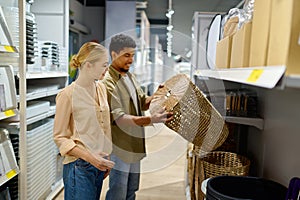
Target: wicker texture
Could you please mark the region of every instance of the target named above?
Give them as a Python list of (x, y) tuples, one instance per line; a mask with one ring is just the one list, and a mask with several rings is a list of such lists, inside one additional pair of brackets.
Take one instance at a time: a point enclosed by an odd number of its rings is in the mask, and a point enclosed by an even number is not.
[(235, 153), (218, 151), (216, 151), (208, 153), (200, 158), (200, 161), (203, 167), (203, 180), (211, 177), (223, 175), (245, 176), (247, 176), (249, 172), (250, 163), (249, 159), (243, 156), (239, 155)]
[(150, 114), (155, 112), (163, 107), (168, 111), (173, 112), (173, 120), (164, 124), (168, 127), (179, 134), (188, 141), (200, 147), (204, 151), (212, 151), (221, 145), (225, 140), (228, 135), (228, 130), (223, 118), (198, 88), (190, 80), (185, 74), (178, 74), (165, 82), (163, 88), (158, 89), (154, 95), (158, 98), (150, 104)]

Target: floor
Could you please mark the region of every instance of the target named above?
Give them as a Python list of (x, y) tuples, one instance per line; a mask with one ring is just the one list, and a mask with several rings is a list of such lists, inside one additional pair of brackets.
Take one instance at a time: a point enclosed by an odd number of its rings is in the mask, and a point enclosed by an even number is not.
[[(137, 200), (186, 200), (185, 191), (185, 182), (186, 160), (186, 156), (187, 142), (177, 134), (161, 124), (150, 127), (146, 127), (146, 139), (147, 157), (142, 160), (142, 168), (140, 189), (137, 193)], [(108, 185), (108, 179), (105, 179), (100, 200), (104, 200)], [(54, 200), (63, 200), (63, 189)]]

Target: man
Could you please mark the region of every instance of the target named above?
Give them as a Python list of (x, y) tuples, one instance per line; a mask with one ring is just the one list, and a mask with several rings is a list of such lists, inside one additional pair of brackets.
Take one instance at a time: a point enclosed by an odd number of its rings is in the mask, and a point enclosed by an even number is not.
[(111, 111), (111, 123), (113, 147), (113, 152), (110, 159), (115, 162), (115, 166), (111, 171), (109, 177), (109, 189), (106, 196), (106, 200), (131, 200), (135, 199), (136, 194), (135, 194), (139, 187), (140, 173), (140, 160), (146, 156), (144, 126), (150, 125), (153, 123), (165, 122), (172, 119), (171, 114), (163, 110), (150, 116), (143, 116), (143, 111), (148, 109), (151, 101), (154, 97), (147, 97), (137, 82), (134, 76), (129, 72), (130, 66), (133, 62), (135, 53), (136, 43), (131, 37), (123, 34), (119, 34), (111, 38), (111, 42), (109, 47), (109, 51), (112, 59), (112, 63), (104, 80), (104, 84), (106, 85), (108, 92), (108, 100)]

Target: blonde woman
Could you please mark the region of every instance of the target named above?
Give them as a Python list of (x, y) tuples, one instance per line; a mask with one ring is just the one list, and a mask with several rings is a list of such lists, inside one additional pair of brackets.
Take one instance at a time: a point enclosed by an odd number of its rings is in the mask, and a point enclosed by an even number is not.
[(64, 164), (63, 171), (64, 190), (65, 200), (81, 199), (99, 200), (103, 181), (115, 163), (108, 159), (112, 149), (109, 106), (108, 106), (106, 89), (102, 82), (97, 80), (102, 80), (108, 68), (108, 53), (105, 47), (97, 43), (92, 42), (88, 42), (81, 47), (77, 55), (73, 56), (70, 62), (71, 67), (79, 69), (79, 75), (77, 79), (59, 93), (56, 98), (56, 111), (54, 125), (54, 140), (59, 149), (61, 155), (65, 157), (63, 163)]

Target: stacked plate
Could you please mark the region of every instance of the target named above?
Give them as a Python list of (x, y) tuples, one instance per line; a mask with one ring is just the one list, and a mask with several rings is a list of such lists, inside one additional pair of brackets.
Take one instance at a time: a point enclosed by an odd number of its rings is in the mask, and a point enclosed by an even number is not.
[(40, 44), (41, 53), (42, 61), (42, 66), (45, 66), (48, 72), (49, 71), (56, 71), (58, 70), (59, 62), (60, 62), (59, 57), (59, 45), (56, 43), (52, 41), (42, 41)]
[(30, 65), (34, 64), (37, 57), (38, 48), (37, 41), (37, 25), (35, 21), (35, 17), (34, 14), (30, 13), (26, 13), (26, 63)]
[(68, 72), (68, 53), (66, 48), (64, 47), (60, 47), (59, 50), (59, 70), (63, 72)]

